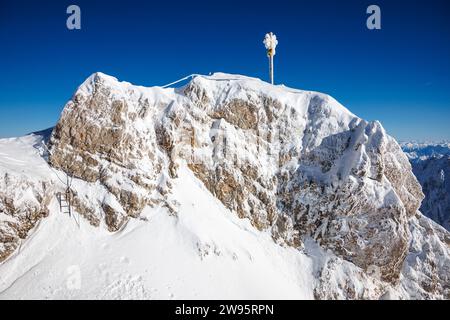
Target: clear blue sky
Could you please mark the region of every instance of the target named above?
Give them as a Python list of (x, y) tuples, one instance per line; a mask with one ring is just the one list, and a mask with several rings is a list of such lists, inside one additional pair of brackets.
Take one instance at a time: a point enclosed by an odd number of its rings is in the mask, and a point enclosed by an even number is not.
[[(262, 42), (264, 34), (269, 31), (276, 33), (279, 39), (276, 61), (276, 81), (293, 87), (329, 93), (360, 117), (370, 120), (380, 120), (391, 135), (402, 140), (450, 140), (450, 0), (408, 1), (404, 0), (372, 1), (357, 0), (265, 1), (228, 0), (224, 1), (139, 1), (135, 0), (97, 1), (0, 0), (0, 137), (15, 136), (53, 126), (57, 120), (64, 105), (79, 84), (93, 72), (101, 71), (133, 83), (148, 86), (165, 84), (192, 73), (227, 72), (267, 78), (267, 60)], [(366, 7), (371, 4), (378, 4), (382, 11), (382, 31), (369, 31), (366, 27)], [(82, 13), (82, 31), (69, 31), (66, 27), (66, 7), (71, 4), (80, 5)]]

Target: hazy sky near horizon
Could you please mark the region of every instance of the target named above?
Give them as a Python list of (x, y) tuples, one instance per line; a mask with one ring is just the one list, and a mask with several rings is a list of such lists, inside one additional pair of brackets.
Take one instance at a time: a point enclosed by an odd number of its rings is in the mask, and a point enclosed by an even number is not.
[[(390, 135), (400, 140), (450, 140), (450, 0), (400, 0), (378, 1), (348, 0), (338, 1), (326, 0), (304, 1), (300, 0), (254, 1), (244, 0), (210, 1), (152, 1), (134, 0), (120, 1), (93, 0), (49, 1), (0, 0), (0, 137), (18, 136), (52, 126), (56, 123), (64, 105), (79, 85), (92, 73), (100, 71), (126, 81), (145, 86), (163, 85), (192, 73), (228, 72), (267, 79), (267, 59), (262, 41), (266, 32), (273, 31), (279, 40), (275, 62), (275, 81), (291, 87), (328, 93), (357, 115), (367, 120), (380, 120)], [(366, 29), (366, 9), (372, 3), (381, 7), (382, 30), (371, 30)], [(66, 8), (74, 3), (81, 8), (81, 30), (70, 31), (66, 27)]]

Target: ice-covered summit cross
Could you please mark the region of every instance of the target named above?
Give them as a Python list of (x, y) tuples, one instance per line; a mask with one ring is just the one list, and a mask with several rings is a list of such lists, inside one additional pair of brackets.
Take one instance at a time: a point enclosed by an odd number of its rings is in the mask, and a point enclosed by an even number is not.
[(276, 35), (275, 35), (271, 32), (266, 34), (263, 42), (265, 46), (268, 51), (268, 56), (272, 55), (272, 56), (276, 54), (276, 51), (275, 51), (277, 44), (278, 46), (278, 41)]

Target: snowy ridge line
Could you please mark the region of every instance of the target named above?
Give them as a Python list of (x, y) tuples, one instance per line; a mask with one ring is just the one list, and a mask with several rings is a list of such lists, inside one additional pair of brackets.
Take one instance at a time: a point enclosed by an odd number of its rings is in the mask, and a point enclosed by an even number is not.
[[(210, 80), (219, 81), (225, 81), (236, 80), (240, 80), (239, 78), (231, 79), (233, 78), (220, 79), (210, 78), (211, 74), (208, 76), (203, 75), (199, 74), (193, 74), (189, 75), (180, 79), (170, 83), (160, 87), (162, 88), (166, 88), (183, 81), (187, 80), (191, 78), (199, 77)], [(294, 93), (298, 93), (299, 92), (291, 91)]]
[(189, 75), (178, 80), (170, 83), (160, 87), (162, 88), (166, 88), (173, 85), (188, 79), (191, 78), (193, 78), (199, 76), (203, 76), (199, 74), (192, 74), (190, 75)]

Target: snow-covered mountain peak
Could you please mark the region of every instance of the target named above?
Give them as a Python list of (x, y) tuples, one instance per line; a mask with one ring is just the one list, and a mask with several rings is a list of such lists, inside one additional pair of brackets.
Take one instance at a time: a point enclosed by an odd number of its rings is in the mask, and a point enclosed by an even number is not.
[[(408, 242), (407, 221), (416, 211), (423, 197), (418, 184), (411, 172), (409, 163), (396, 142), (386, 134), (379, 122), (369, 123), (355, 116), (327, 95), (274, 86), (256, 79), (241, 76), (221, 74), (194, 77), (187, 85), (177, 90), (139, 87), (118, 81), (108, 76), (96, 74), (88, 80), (88, 91), (82, 86), (67, 105), (50, 141), (50, 161), (53, 166), (75, 177), (91, 183), (98, 182), (113, 196), (98, 201), (102, 205), (80, 204), (91, 220), (100, 221), (103, 212), (106, 216), (106, 223), (111, 231), (118, 230), (130, 217), (138, 217), (145, 206), (160, 201), (164, 202), (180, 166), (186, 165), (225, 206), (242, 218), (248, 218), (258, 229), (269, 229), (278, 242), (300, 247), (302, 236), (311, 236), (363, 268), (375, 265), (381, 267), (384, 278), (396, 281)], [(371, 225), (359, 224), (359, 219), (370, 220)], [(370, 231), (375, 225), (378, 229), (377, 234)]]
[(87, 93), (85, 94), (89, 94), (93, 92), (96, 84), (102, 82), (106, 82), (110, 85), (115, 85), (118, 81), (118, 79), (114, 77), (108, 75), (101, 72), (96, 72), (91, 75), (78, 87), (77, 91), (81, 91)]
[[(66, 105), (48, 143), (49, 169), (61, 176), (46, 179), (46, 188), (30, 187), (41, 201), (35, 210), (40, 212), (47, 207), (57, 191), (64, 192), (64, 179), (73, 180), (70, 187), (73, 209), (93, 226), (113, 232), (122, 232), (130, 221), (147, 220), (149, 211), (162, 210), (178, 221), (185, 221), (186, 200), (181, 201), (180, 179), (201, 185), (202, 194), (198, 199), (214, 199), (222, 209), (241, 219), (247, 219), (253, 231), (270, 235), (276, 244), (301, 252), (309, 252), (311, 243), (332, 253), (333, 260), (323, 259), (314, 293), (316, 297), (379, 297), (389, 288), (401, 296), (414, 296), (448, 296), (448, 271), (441, 262), (437, 271), (437, 284), (429, 291), (426, 286), (429, 268), (435, 262), (431, 251), (408, 264), (412, 240), (415, 252), (422, 246), (442, 250), (442, 261), (447, 261), (449, 257), (445, 231), (438, 229), (427, 235), (423, 230), (430, 228), (417, 211), (423, 198), (420, 186), (411, 171), (411, 165), (395, 140), (387, 134), (379, 122), (368, 122), (354, 115), (334, 99), (325, 94), (272, 85), (255, 78), (219, 73), (208, 76), (195, 75), (190, 82), (180, 88), (140, 87), (97, 72), (84, 82)], [(364, 291), (360, 283), (369, 283), (376, 289)], [(202, 233), (197, 224), (188, 224), (196, 227), (187, 234)], [(353, 266), (342, 274), (341, 264)], [(9, 235), (21, 228), (9, 227)], [(329, 283), (339, 278), (339, 286)], [(37, 218), (29, 224), (35, 226)], [(375, 269), (377, 277), (370, 275)], [(10, 247), (4, 257), (12, 252)], [(355, 283), (348, 282), (355, 276)]]

